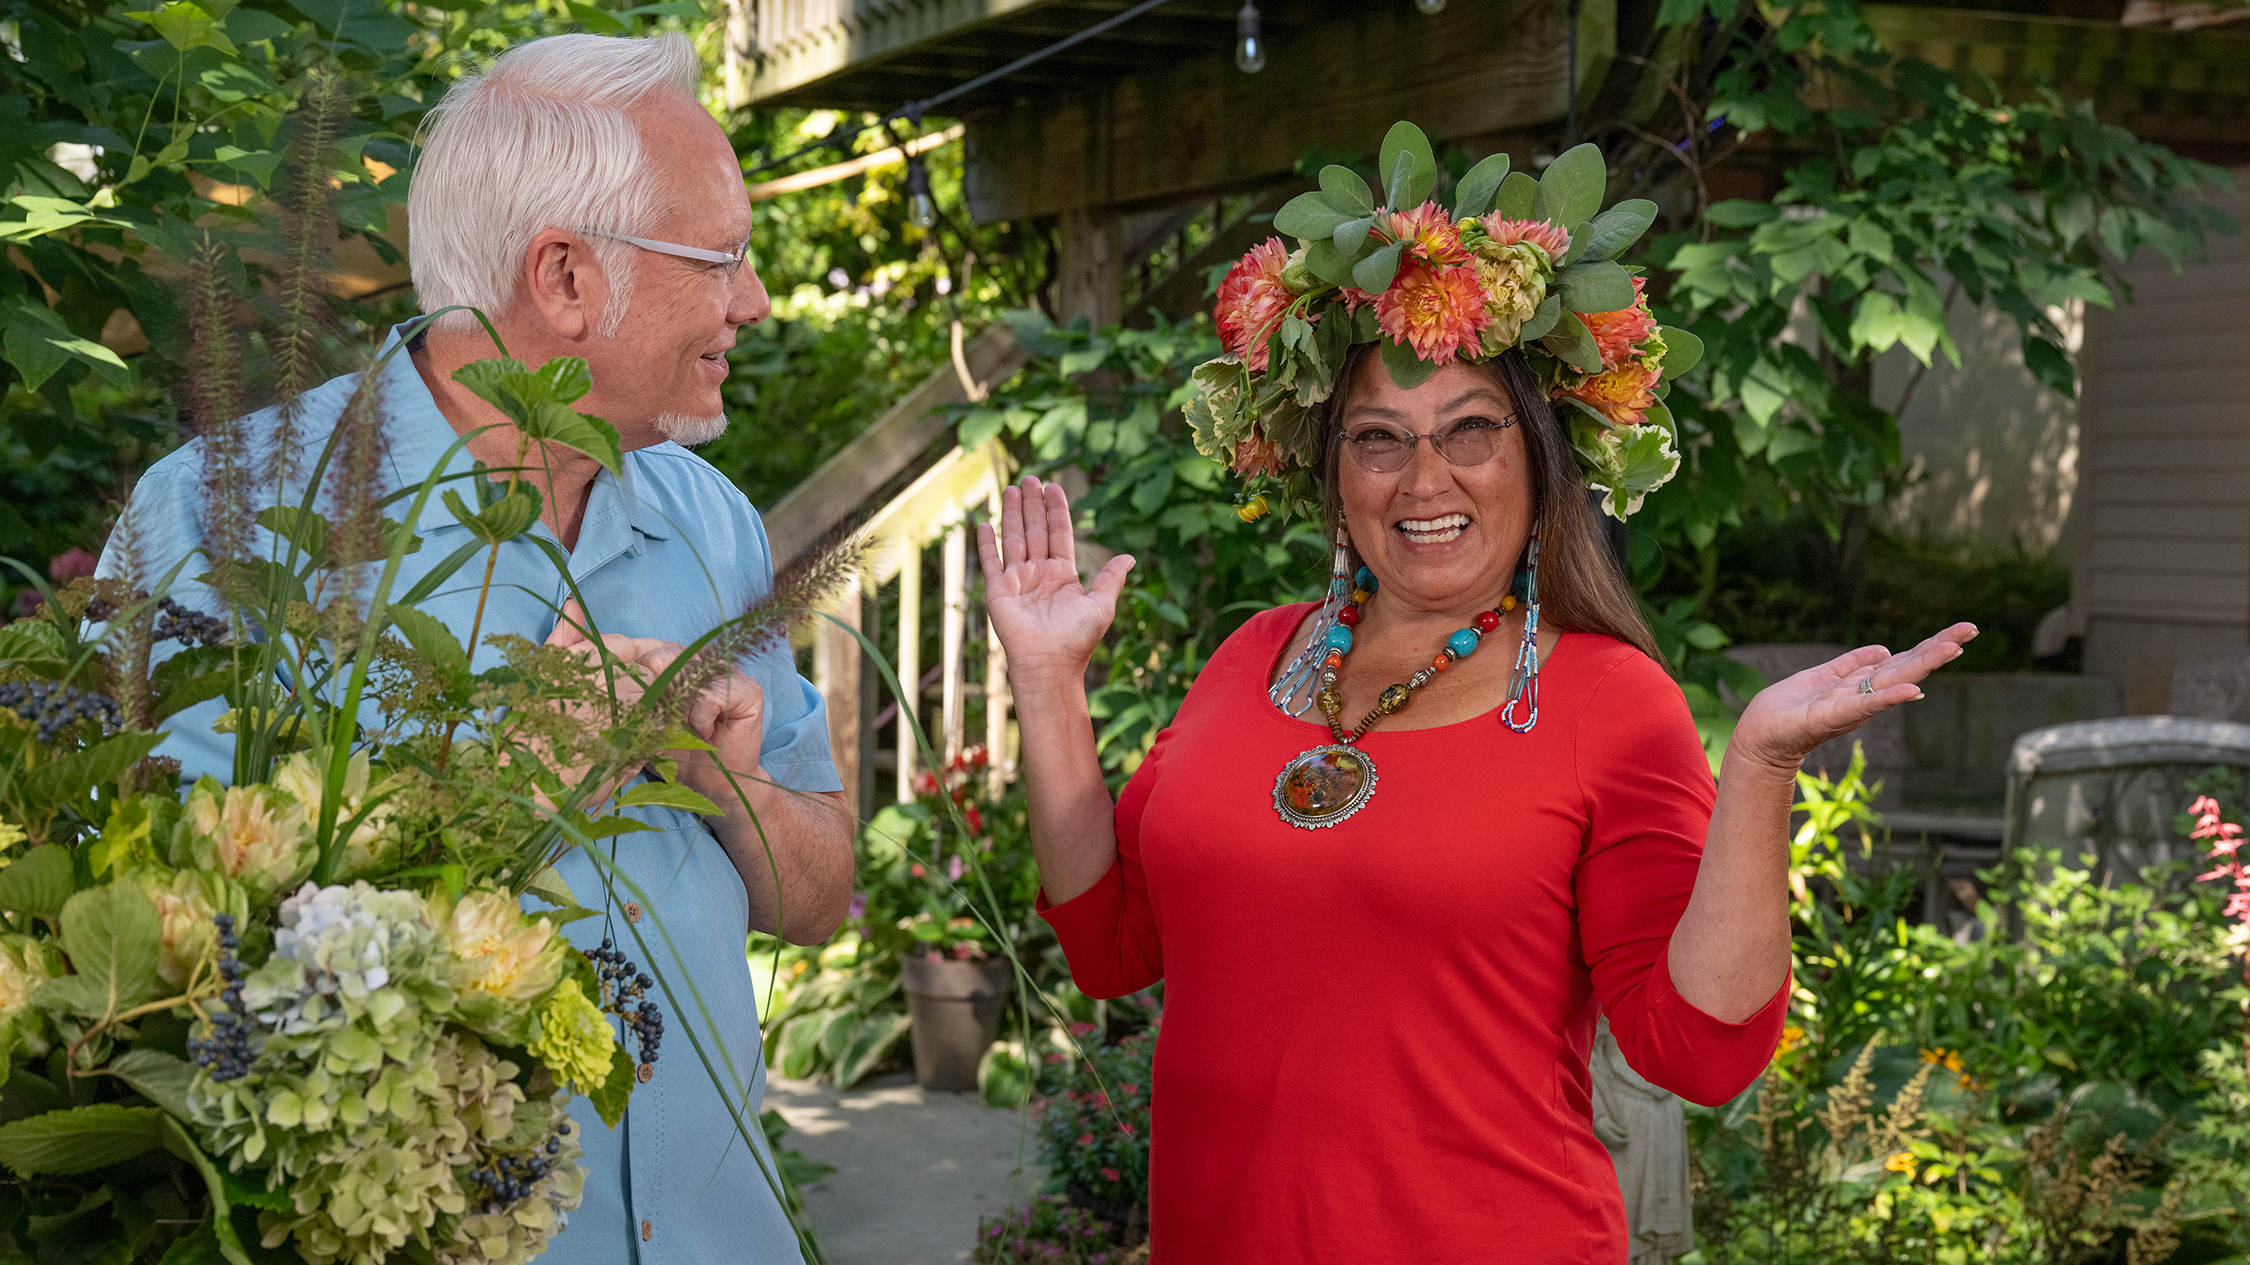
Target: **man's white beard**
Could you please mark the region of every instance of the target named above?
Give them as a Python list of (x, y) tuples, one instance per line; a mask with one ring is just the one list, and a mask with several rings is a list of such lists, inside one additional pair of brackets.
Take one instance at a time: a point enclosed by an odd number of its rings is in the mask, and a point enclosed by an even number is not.
[(654, 427), (668, 439), (684, 447), (693, 447), (708, 443), (720, 437), (727, 430), (728, 420), (725, 415), (699, 416), (682, 413), (666, 413), (654, 419)]

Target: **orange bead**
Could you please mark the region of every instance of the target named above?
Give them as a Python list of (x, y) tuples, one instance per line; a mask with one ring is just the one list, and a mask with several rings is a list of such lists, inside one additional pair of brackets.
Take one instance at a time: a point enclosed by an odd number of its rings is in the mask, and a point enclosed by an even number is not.
[(1324, 666), (1333, 668), (1341, 665), (1343, 661), (1343, 656), (1338, 652), (1331, 651), (1324, 660)]
[(1449, 655), (1442, 653), (1433, 658), (1432, 667), (1439, 671), (1445, 670), (1449, 667), (1451, 659)]

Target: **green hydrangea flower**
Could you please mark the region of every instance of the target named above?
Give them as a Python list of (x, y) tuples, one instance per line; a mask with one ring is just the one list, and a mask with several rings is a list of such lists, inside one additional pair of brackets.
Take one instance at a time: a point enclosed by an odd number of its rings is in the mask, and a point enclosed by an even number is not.
[(589, 1094), (605, 1082), (612, 1063), (616, 1041), (608, 1019), (582, 989), (577, 979), (566, 979), (558, 985), (539, 1016), (538, 1029), (529, 1047), (564, 1083), (577, 1092)]

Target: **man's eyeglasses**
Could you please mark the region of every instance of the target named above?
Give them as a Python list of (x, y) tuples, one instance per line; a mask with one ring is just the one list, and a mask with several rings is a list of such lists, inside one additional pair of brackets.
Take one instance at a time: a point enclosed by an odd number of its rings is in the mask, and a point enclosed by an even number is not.
[(1416, 444), (1425, 439), (1451, 466), (1477, 466), (1496, 456), (1504, 430), (1516, 423), (1513, 416), (1499, 421), (1479, 418), (1468, 419), (1444, 431), (1421, 434), (1377, 426), (1338, 436), (1360, 469), (1374, 473), (1392, 473), (1407, 465)]
[(727, 265), (724, 275), (731, 281), (738, 273), (744, 263), (752, 259), (751, 241), (746, 238), (740, 247), (732, 253), (717, 251), (607, 231), (581, 228), (574, 230), (582, 235), (600, 237), (625, 242), (646, 250), (688, 259)]

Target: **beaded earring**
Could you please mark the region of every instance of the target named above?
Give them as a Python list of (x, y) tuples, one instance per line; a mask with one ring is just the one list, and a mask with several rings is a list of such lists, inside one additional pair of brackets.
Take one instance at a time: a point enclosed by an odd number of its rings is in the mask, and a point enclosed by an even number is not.
[[(1538, 718), (1539, 696), (1538, 677), (1539, 667), (1538, 644), (1539, 601), (1537, 591), (1537, 576), (1540, 548), (1540, 542), (1535, 532), (1528, 543), (1525, 568), (1516, 576), (1516, 584), (1526, 608), (1522, 641), (1510, 683), (1508, 701), (1501, 713), (1501, 719), (1514, 733), (1527, 733), (1535, 726)], [(1520, 703), (1526, 706), (1526, 716), (1519, 722), (1515, 717)]]
[(1311, 624), (1306, 645), (1288, 664), (1269, 691), (1269, 700), (1284, 713), (1294, 717), (1303, 715), (1314, 703), (1319, 672), (1328, 648), (1330, 630), (1337, 627), (1341, 612), (1349, 603), (1352, 585), (1349, 564), (1349, 536), (1341, 525), (1337, 532), (1330, 584), (1321, 606)]

